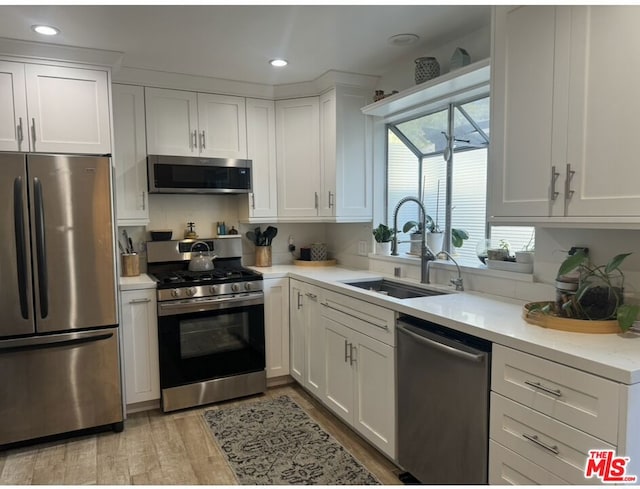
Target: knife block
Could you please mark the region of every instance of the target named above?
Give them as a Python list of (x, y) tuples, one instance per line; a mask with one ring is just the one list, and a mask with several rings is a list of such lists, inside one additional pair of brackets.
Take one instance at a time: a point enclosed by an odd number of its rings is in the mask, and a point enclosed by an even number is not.
[(122, 254), (122, 276), (127, 277), (140, 276), (140, 263), (139, 256), (136, 252), (131, 254)]
[(272, 246), (256, 246), (255, 261), (255, 266), (260, 267), (270, 267), (272, 264)]

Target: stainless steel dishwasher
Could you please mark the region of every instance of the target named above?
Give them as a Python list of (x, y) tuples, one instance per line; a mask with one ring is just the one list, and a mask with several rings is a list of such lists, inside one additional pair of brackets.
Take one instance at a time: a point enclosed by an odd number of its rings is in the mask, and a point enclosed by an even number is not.
[(429, 322), (401, 315), (397, 323), (397, 371), (398, 463), (422, 484), (487, 484), (490, 362), (491, 343)]

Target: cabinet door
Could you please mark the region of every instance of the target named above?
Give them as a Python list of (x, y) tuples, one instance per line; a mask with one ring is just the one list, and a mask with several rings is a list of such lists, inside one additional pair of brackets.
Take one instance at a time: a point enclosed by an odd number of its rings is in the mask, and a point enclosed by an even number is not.
[(335, 204), (336, 200), (336, 91), (332, 90), (320, 96), (319, 103), (320, 131), (320, 156), (321, 178), (321, 188), (318, 214), (321, 216), (336, 216), (336, 210)]
[[(570, 88), (567, 162), (574, 173), (567, 188), (574, 192), (567, 202), (567, 216), (640, 216), (640, 169), (637, 163), (637, 121), (640, 110), (640, 101), (637, 96), (637, 82), (640, 77), (640, 65), (630, 60), (637, 60), (640, 55), (640, 35), (637, 27), (640, 22), (640, 9), (636, 6), (571, 7), (571, 84)], [(606, 68), (602, 67), (606, 59)]]
[(318, 212), (320, 185), (319, 150), (319, 104), (317, 96), (298, 99), (277, 101), (276, 106), (278, 193), (278, 217), (316, 217)]
[(353, 358), (355, 381), (355, 400), (353, 418), (354, 427), (367, 439), (391, 458), (395, 459), (395, 429), (396, 425), (395, 404), (395, 365), (394, 348), (360, 333), (354, 333), (354, 337), (352, 354)]
[(332, 411), (351, 425), (353, 421), (354, 401), (354, 377), (351, 356), (353, 344), (351, 337), (353, 331), (332, 319), (325, 316), (321, 316), (322, 327), (324, 335), (324, 346), (325, 384), (321, 398)]
[(290, 322), (289, 326), (290, 338), (290, 374), (299, 384), (304, 384), (305, 360), (305, 318), (304, 313), (302, 283), (291, 279), (290, 284)]
[(247, 159), (247, 142), (245, 104), (244, 98), (238, 97), (199, 93), (197, 97), (198, 105), (199, 147), (201, 156), (210, 157)]
[(24, 67), (22, 63), (0, 61), (0, 106), (2, 110), (0, 114), (0, 151), (29, 151), (28, 127)]
[(159, 399), (160, 395), (156, 301), (156, 293), (155, 289), (125, 291), (121, 294), (122, 308), (122, 328), (123, 360), (126, 404), (130, 404)]
[(153, 154), (183, 156), (198, 156), (197, 129), (198, 125), (197, 104), (197, 94), (193, 92), (152, 88), (145, 88), (147, 148), (148, 154)]
[[(564, 198), (562, 186), (566, 152), (566, 137), (561, 128), (566, 128), (567, 63), (566, 44), (566, 23), (562, 21), (563, 10), (552, 6), (522, 6), (518, 7), (496, 7), (494, 15), (494, 32), (492, 60), (491, 111), (491, 141), (489, 161), (489, 215), (494, 217), (543, 216), (563, 215), (564, 211)], [(553, 178), (557, 195), (552, 190)], [(561, 175), (552, 176), (554, 170)]]
[(323, 348), (323, 331), (320, 319), (320, 306), (317, 288), (307, 285), (306, 284), (304, 292), (304, 301), (306, 329), (305, 328), (306, 350), (305, 377), (304, 386), (311, 392), (317, 396), (321, 397), (324, 384), (324, 364), (325, 360)]
[(289, 278), (275, 278), (273, 279), (265, 279), (263, 282), (265, 301), (264, 307), (265, 321), (266, 367), (267, 378), (289, 375)]
[(31, 151), (54, 153), (111, 154), (110, 110), (108, 76), (106, 71), (70, 68), (42, 65), (34, 65), (26, 64), (27, 107), (30, 127)]
[(144, 99), (144, 87), (137, 86), (114, 84), (112, 88), (113, 96), (114, 143), (115, 184), (116, 188), (117, 217), (118, 225), (146, 225), (149, 221), (147, 187), (146, 143), (145, 128)]
[(490, 439), (489, 444), (489, 484), (496, 485), (568, 485), (568, 482), (556, 476), (547, 470), (535, 464), (523, 457), (495, 442)]
[(249, 197), (249, 217), (277, 217), (277, 190), (276, 155), (275, 106), (273, 101), (253, 99), (246, 99), (247, 128), (247, 156), (252, 162), (252, 172), (253, 190)]

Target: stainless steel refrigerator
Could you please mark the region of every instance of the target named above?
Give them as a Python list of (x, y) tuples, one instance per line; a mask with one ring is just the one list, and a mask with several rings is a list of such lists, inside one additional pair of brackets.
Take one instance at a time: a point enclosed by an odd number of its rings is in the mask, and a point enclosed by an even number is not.
[(0, 254), (0, 445), (97, 426), (109, 425), (121, 431), (123, 418), (118, 349), (118, 326), (113, 216), (112, 211), (110, 158), (104, 157), (0, 153), (0, 191), (4, 204), (0, 209), (0, 231), (2, 250)]

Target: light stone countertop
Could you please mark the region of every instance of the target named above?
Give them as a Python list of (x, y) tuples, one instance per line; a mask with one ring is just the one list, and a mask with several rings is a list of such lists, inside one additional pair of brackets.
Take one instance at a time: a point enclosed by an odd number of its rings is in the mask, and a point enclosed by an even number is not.
[[(457, 293), (447, 286), (428, 286), (453, 292), (446, 295), (406, 299), (398, 299), (344, 284), (341, 282), (372, 279), (385, 276), (379, 273), (360, 270), (351, 270), (338, 267), (302, 267), (291, 265), (276, 266), (270, 267), (250, 267), (262, 273), (265, 279), (287, 277), (297, 279), (394, 310), (400, 313), (430, 321), (522, 351), (570, 366), (606, 378), (626, 384), (640, 383), (640, 333), (634, 332), (615, 334), (588, 334), (549, 330), (526, 322), (522, 317), (522, 307), (524, 302), (477, 292)], [(416, 285), (416, 281), (401, 279), (400, 281)]]
[(156, 281), (152, 279), (149, 275), (143, 273), (139, 275), (132, 277), (119, 277), (119, 289), (122, 291), (128, 290), (132, 290), (147, 289), (156, 288)]

